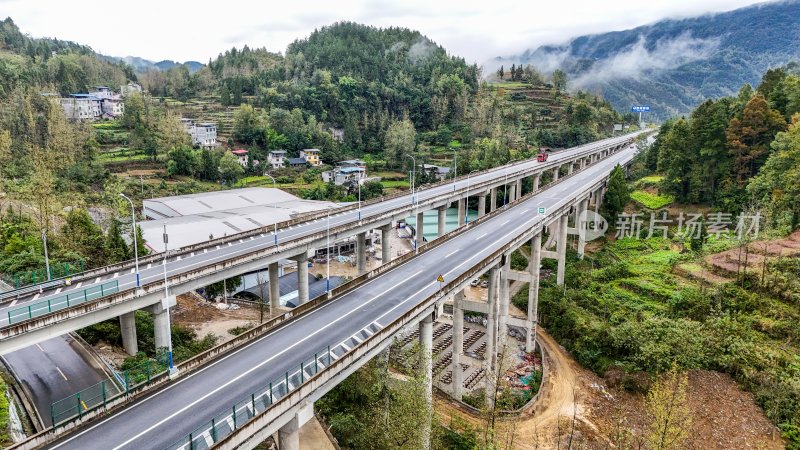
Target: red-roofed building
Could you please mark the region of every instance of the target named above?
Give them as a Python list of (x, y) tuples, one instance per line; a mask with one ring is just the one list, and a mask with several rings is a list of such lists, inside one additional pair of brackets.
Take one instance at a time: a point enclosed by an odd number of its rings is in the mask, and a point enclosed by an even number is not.
[(246, 168), (248, 163), (248, 150), (239, 148), (241, 149), (237, 149), (231, 150), (231, 153), (236, 156), (239, 163), (241, 166)]

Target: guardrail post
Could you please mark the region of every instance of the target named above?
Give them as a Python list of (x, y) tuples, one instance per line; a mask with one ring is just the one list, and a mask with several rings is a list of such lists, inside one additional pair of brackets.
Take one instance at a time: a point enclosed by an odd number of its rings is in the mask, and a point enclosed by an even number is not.
[(215, 424), (215, 418), (212, 418), (211, 421), (211, 434), (212, 442), (216, 443), (217, 439), (216, 429)]
[(51, 300), (49, 298), (48, 300), (48, 312), (52, 312), (51, 304)]
[(80, 393), (79, 391), (76, 395), (79, 419), (82, 419), (82, 407), (80, 397)]
[(101, 383), (102, 391), (103, 405), (105, 408), (106, 404), (106, 388), (105, 381), (102, 381)]
[(51, 421), (53, 428), (54, 431), (56, 427), (55, 415), (54, 408), (54, 403), (51, 403), (51, 409), (50, 407), (51, 417)]
[(331, 363), (331, 353), (330, 346), (328, 346), (327, 349), (327, 354), (328, 358), (327, 361), (327, 365), (330, 365)]
[(32, 309), (31, 305), (28, 306), (29, 318), (32, 318)]
[(318, 373), (319, 369), (318, 368), (318, 358), (317, 353), (315, 353), (314, 360), (315, 370), (315, 374)]
[(269, 394), (270, 404), (271, 406), (274, 402), (273, 395), (273, 386), (271, 381), (269, 384)]
[(235, 403), (232, 407), (232, 411), (233, 427), (234, 431), (237, 427), (236, 408), (236, 407)]
[(100, 287), (101, 297), (104, 296), (104, 291), (103, 284), (101, 284)]
[(189, 435), (189, 448), (190, 450), (194, 450), (194, 445), (193, 432), (190, 432)]
[[(255, 394), (253, 393), (251, 393), (251, 400), (253, 411), (253, 416), (257, 415), (256, 414), (255, 398)], [(270, 385), (271, 387), (271, 384)]]
[(285, 381), (287, 393), (287, 395), (290, 390), (289, 386), (289, 382), (288, 371), (286, 371), (285, 374)]
[(300, 364), (300, 371), (301, 385), (304, 381), (304, 367), (302, 361)]
[(11, 314), (11, 311), (9, 311), (8, 314), (8, 320), (10, 325), (12, 323), (11, 316), (12, 318)]

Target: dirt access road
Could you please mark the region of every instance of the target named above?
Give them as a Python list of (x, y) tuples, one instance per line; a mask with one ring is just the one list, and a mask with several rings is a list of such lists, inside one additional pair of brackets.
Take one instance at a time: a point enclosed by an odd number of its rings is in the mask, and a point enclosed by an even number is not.
[[(546, 355), (547, 379), (539, 398), (533, 407), (523, 412), (521, 416), (499, 420), (497, 427), (498, 440), (505, 442), (513, 441), (513, 449), (523, 449), (550, 448), (555, 447), (556, 438), (559, 434), (559, 421), (571, 419), (574, 413), (578, 421), (584, 421), (582, 414), (584, 408), (581, 398), (593, 393), (587, 392), (588, 380), (580, 381), (587, 371), (579, 367), (575, 361), (554, 341), (552, 337), (540, 328), (538, 335), (538, 340)], [(485, 420), (471, 415), (440, 395), (436, 400), (436, 411), (446, 425), (455, 417), (480, 430), (484, 429), (486, 425)]]

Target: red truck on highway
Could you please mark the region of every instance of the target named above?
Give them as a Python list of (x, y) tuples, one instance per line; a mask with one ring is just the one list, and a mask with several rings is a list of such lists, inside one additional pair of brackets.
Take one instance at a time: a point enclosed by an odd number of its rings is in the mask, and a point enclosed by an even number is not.
[(537, 154), (537, 161), (540, 162), (546, 162), (548, 158), (549, 154), (545, 152), (540, 152), (542, 153)]

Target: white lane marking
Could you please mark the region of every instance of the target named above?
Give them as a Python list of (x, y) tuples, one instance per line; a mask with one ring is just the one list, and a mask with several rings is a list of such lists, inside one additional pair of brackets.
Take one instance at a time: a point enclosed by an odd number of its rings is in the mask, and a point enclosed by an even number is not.
[(44, 352), (43, 348), (40, 346), (41, 345), (37, 343), (36, 345), (39, 349), (40, 351)]
[(118, 278), (119, 274), (118, 272), (115, 272), (113, 276), (113, 278)]
[(152, 266), (152, 263), (148, 263), (147, 267), (149, 270)]
[(190, 257), (191, 257), (195, 256), (195, 252), (191, 252)]
[(59, 294), (62, 290), (64, 288), (60, 287), (56, 289), (55, 294)]
[(232, 243), (230, 242), (228, 242), (228, 247), (231, 247), (232, 245)]
[(510, 222), (510, 218), (509, 220), (507, 220), (500, 225), (502, 226)]
[[(405, 279), (378, 294), (369, 300), (361, 304), (358, 308), (354, 308), (332, 321), (269, 358), (254, 366), (202, 396), (165, 418), (147, 428), (116, 447), (114, 447), (114, 450), (124, 447), (149, 432), (165, 423), (170, 421), (175, 417), (192, 408), (209, 397), (233, 384), (281, 356), (308, 340), (356, 312), (367, 305), (406, 282)], [(424, 272), (421, 270), (407, 278), (413, 278)], [(62, 445), (69, 441), (69, 440), (62, 442)], [(90, 431), (93, 427), (83, 432)], [(73, 439), (81, 434), (76, 434)], [(154, 398), (154, 395), (147, 398)]]
[[(99, 277), (97, 277), (94, 281), (93, 283), (95, 284), (99, 282), (101, 278)], [(131, 274), (133, 271), (133, 269), (131, 269)]]
[(485, 233), (484, 233), (477, 237), (476, 240), (478, 240), (484, 237), (489, 233), (487, 232)]
[(38, 292), (37, 294), (35, 294), (32, 300), (34, 300), (34, 301), (38, 299), (40, 295)]
[(12, 301), (9, 305), (11, 307), (15, 306), (16, 305), (18, 300), (16, 299)]
[(76, 285), (76, 289), (81, 287), (83, 282), (82, 281), (80, 282)]
[(69, 381), (68, 379), (59, 367), (56, 366), (56, 368), (59, 373), (64, 379), (65, 381)]
[(445, 258), (447, 258), (451, 256), (459, 251), (459, 249), (457, 249), (453, 251), (445, 256)]
[(208, 250), (206, 247), (204, 250), (203, 248), (203, 253), (207, 253), (208, 251)]

